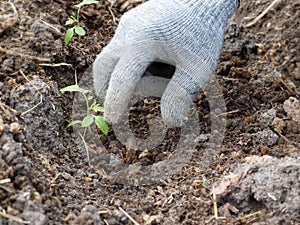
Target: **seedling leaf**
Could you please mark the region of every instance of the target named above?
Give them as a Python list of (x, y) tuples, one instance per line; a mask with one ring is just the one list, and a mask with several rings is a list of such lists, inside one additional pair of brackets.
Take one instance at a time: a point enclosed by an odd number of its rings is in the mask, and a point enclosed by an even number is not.
[(81, 123), (81, 121), (79, 120), (73, 120), (75, 121), (71, 121), (67, 126), (67, 128), (68, 128), (76, 124)]
[(82, 127), (89, 127), (94, 121), (94, 119), (93, 115), (89, 114), (91, 115), (87, 115), (83, 120), (82, 123)]
[(75, 26), (75, 33), (81, 36), (83, 36), (87, 33), (85, 31), (82, 27), (78, 26)]
[(100, 1), (90, 0), (83, 0), (82, 2), (76, 5), (79, 9), (80, 8), (85, 5), (94, 4), (98, 4), (99, 2)]
[(73, 28), (69, 28), (66, 32), (64, 39), (65, 44), (67, 45), (70, 41), (72, 38), (74, 34), (74, 26)]
[(88, 4), (98, 4), (99, 2), (100, 1), (90, 0), (83, 0), (83, 4), (87, 5)]
[(65, 24), (66, 25), (70, 25), (74, 23), (76, 21), (71, 17), (69, 18), (68, 18)]
[(65, 92), (76, 92), (85, 93), (88, 91), (81, 88), (77, 85), (71, 85), (69, 86), (68, 86), (64, 88), (60, 89), (60, 91), (63, 95)]
[(105, 122), (102, 116), (95, 116), (95, 123), (100, 130), (106, 135), (107, 135), (108, 131), (108, 126)]

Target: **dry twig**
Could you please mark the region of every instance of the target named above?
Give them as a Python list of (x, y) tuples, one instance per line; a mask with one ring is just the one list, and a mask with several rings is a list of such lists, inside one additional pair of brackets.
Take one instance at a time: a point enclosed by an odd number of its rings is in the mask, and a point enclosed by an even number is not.
[(66, 66), (74, 66), (72, 64), (64, 63), (50, 64), (45, 63), (41, 63), (37, 65), (42, 66), (55, 67)]
[(63, 36), (62, 32), (60, 32), (60, 30), (52, 25), (42, 20), (40, 20), (43, 24), (44, 22), (44, 24), (52, 29), (58, 34), (62, 36)]
[(213, 185), (212, 190), (213, 200), (212, 198), (213, 204), (214, 216), (208, 220), (207, 219), (206, 224), (213, 220), (213, 219), (218, 220), (222, 219), (226, 219), (226, 217), (220, 217), (219, 218), (218, 213), (217, 198), (215, 190), (215, 188)]
[(0, 180), (0, 184), (4, 184), (12, 182), (10, 181), (12, 180), (8, 178), (6, 179), (2, 179)]
[(105, 210), (101, 210), (98, 212), (100, 215), (104, 215), (108, 214), (111, 215), (111, 212), (107, 209)]
[(138, 225), (140, 224), (136, 222), (125, 210), (120, 207), (119, 206), (119, 210), (122, 211), (123, 214), (127, 217), (128, 217), (129, 220), (135, 224), (133, 225)]
[(31, 60), (35, 60), (43, 62), (50, 62), (51, 60), (52, 59), (38, 57), (32, 56), (25, 54), (17, 52), (12, 51), (4, 48), (0, 47), (0, 52), (3, 52), (10, 55), (17, 56)]
[(5, 213), (7, 212), (2, 211), (1, 213), (0, 211), (0, 216), (1, 216), (7, 219), (12, 220), (19, 223), (26, 224), (30, 224), (30, 221), (26, 221), (21, 218)]
[(282, 0), (274, 0), (265, 10), (252, 21), (244, 26), (247, 28), (250, 27), (254, 25), (262, 19), (276, 4)]
[(9, 0), (9, 4), (10, 4), (14, 12), (14, 14), (18, 14), (18, 13), (14, 4), (11, 0)]
[(257, 219), (262, 217), (262, 215), (266, 212), (263, 210), (259, 211), (258, 211), (254, 213), (249, 214), (245, 216), (238, 218), (235, 220), (234, 219), (234, 224), (240, 223), (243, 224), (252, 224), (252, 223), (257, 221)]
[(222, 113), (216, 116), (218, 116), (219, 117), (228, 115), (232, 114), (237, 113), (241, 110), (238, 109), (236, 110), (235, 110), (228, 112)]
[(117, 25), (116, 18), (111, 8), (112, 7), (108, 7), (108, 9), (112, 17), (114, 25)]
[(4, 113), (5, 111), (6, 114), (10, 114), (6, 112), (8, 111), (6, 110), (8, 110), (15, 114), (17, 113), (17, 111), (11, 108), (5, 104), (3, 104), (0, 100), (0, 107)]

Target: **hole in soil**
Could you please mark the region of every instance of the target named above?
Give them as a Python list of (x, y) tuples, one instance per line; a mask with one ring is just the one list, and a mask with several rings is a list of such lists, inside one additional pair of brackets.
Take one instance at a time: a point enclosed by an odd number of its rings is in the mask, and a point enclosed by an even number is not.
[(254, 194), (251, 194), (249, 198), (248, 205), (248, 206), (251, 210), (252, 211), (258, 211), (262, 210), (267, 208), (266, 207), (263, 203), (256, 200), (254, 196)]
[(131, 107), (129, 117), (129, 125), (132, 130), (135, 137), (139, 138), (144, 139), (148, 138), (151, 134), (150, 130), (149, 129), (149, 121), (154, 118), (160, 115), (160, 103), (159, 98), (145, 98), (141, 100), (140, 100)]
[[(111, 127), (109, 133), (107, 136), (101, 134), (101, 132), (99, 131), (100, 137), (103, 144), (108, 150), (114, 154), (119, 155), (122, 159), (124, 164), (132, 164), (138, 161), (140, 161), (144, 166), (152, 164), (161, 161), (165, 160), (168, 156), (168, 154), (174, 151), (180, 139), (181, 132), (181, 128), (169, 128), (166, 133), (164, 138), (160, 144), (149, 150), (149, 154), (141, 159), (139, 157), (145, 149), (136, 149), (127, 148), (125, 144), (118, 140), (117, 136), (116, 136), (114, 131)], [(130, 128), (132, 131), (133, 135), (140, 139), (147, 139), (151, 135), (150, 130), (145, 129), (148, 125), (147, 122), (142, 124), (138, 123), (137, 117), (133, 116), (131, 112), (129, 118), (132, 117), (129, 121), (131, 124)], [(142, 113), (143, 117), (148, 113)], [(150, 108), (148, 106), (147, 110)]]

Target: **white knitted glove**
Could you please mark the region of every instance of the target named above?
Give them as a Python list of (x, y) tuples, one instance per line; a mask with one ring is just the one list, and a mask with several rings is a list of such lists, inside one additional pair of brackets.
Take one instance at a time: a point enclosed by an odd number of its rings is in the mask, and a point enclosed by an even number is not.
[[(104, 117), (109, 122), (116, 123), (121, 119), (126, 110), (132, 94), (138, 82), (148, 66), (154, 61), (161, 61), (176, 66), (176, 71), (166, 88), (161, 99), (161, 112), (165, 123), (171, 127), (182, 126), (187, 118), (187, 112), (191, 103), (191, 96), (200, 89), (213, 73), (216, 68), (220, 50), (223, 42), (224, 31), (228, 20), (239, 6), (239, 0), (150, 0), (124, 14), (121, 19), (114, 37), (97, 57), (93, 65), (94, 85), (96, 93), (105, 99), (104, 106), (105, 110)], [(154, 84), (149, 83), (149, 87)]]

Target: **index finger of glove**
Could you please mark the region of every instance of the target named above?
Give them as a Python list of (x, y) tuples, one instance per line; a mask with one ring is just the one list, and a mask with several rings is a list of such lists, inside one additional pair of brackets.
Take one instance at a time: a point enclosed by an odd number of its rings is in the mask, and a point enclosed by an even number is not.
[(104, 106), (105, 110), (104, 115), (105, 119), (109, 122), (114, 123), (118, 123), (126, 111), (128, 105), (132, 94), (134, 91), (137, 83), (151, 62), (151, 60), (148, 60), (146, 56), (141, 53), (137, 54), (131, 54), (129, 55), (125, 54), (121, 57), (112, 74), (107, 93), (105, 100)]

